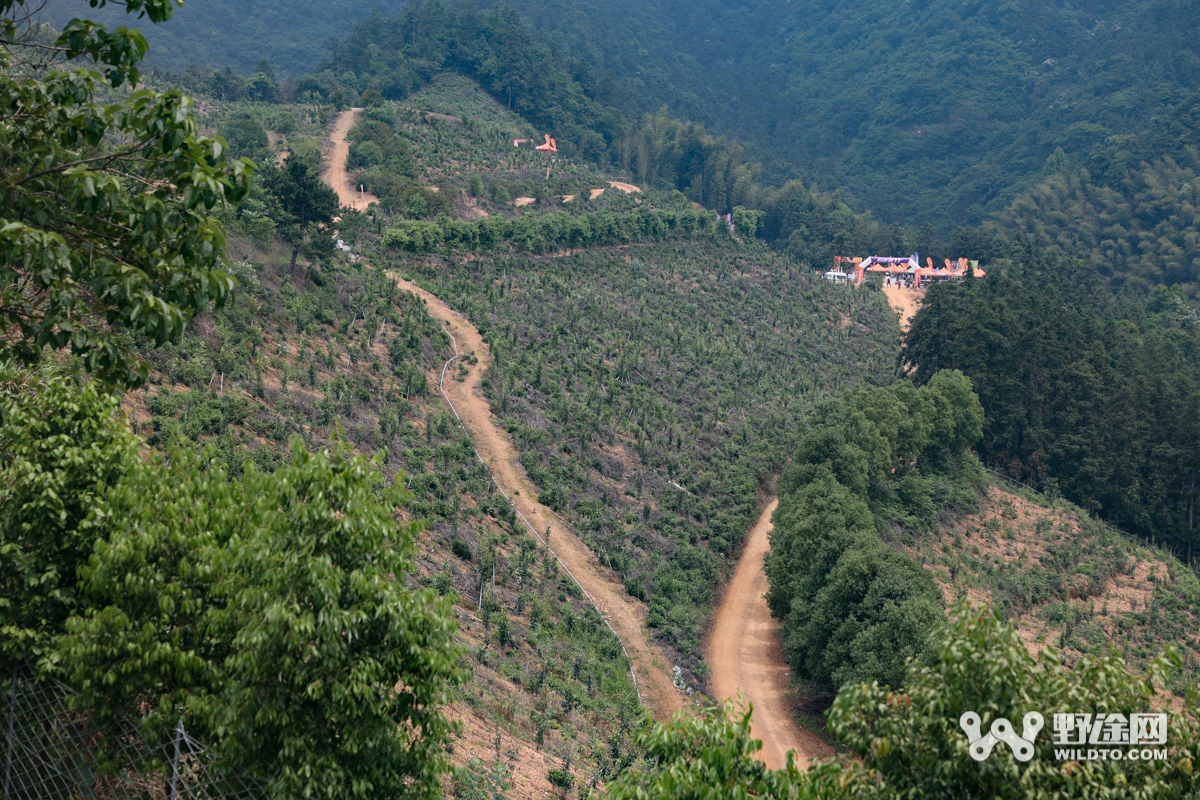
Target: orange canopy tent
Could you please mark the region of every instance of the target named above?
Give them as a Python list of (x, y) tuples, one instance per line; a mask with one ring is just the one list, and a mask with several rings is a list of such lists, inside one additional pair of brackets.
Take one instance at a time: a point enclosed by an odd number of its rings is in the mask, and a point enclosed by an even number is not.
[(917, 279), (918, 285), (927, 282), (929, 278), (935, 274), (935, 270), (926, 266), (925, 268), (918, 268), (914, 273)]

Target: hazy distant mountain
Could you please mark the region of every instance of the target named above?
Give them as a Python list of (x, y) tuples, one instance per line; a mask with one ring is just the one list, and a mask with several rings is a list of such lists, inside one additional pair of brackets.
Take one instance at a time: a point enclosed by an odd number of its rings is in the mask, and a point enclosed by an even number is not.
[(120, 7), (92, 9), (85, 0), (48, 0), (43, 18), (58, 29), (75, 15), (97, 20), (112, 26), (139, 27), (151, 44), (151, 63), (179, 73), (192, 63), (216, 68), (231, 67), (245, 75), (262, 59), (268, 59), (279, 74), (291, 72), (298, 74), (311, 72), (324, 56), (329, 38), (344, 35), (355, 21), (377, 8), (386, 13), (393, 13), (406, 4), (398, 0), (335, 0), (328, 2), (307, 0), (189, 0), (168, 23), (156, 26), (146, 20), (136, 21)]
[[(582, 58), (591, 64), (595, 99), (637, 113), (668, 105), (674, 115), (705, 122), (712, 132), (737, 136), (747, 143), (749, 156), (766, 164), (765, 180), (777, 183), (797, 175), (840, 190), (854, 207), (872, 210), (885, 221), (932, 222), (942, 230), (982, 221), (1049, 174), (1082, 165), (1093, 150), (1112, 144), (1113, 138), (1145, 131), (1152, 117), (1180, 106), (1200, 83), (1200, 3), (1195, 0), (1082, 0), (1077, 2), (909, 0), (884, 6), (868, 0), (687, 0), (507, 0), (562, 56)], [(377, 8), (387, 16), (409, 5), (398, 0), (289, 0), (193, 0), (168, 24), (149, 31), (154, 63), (179, 71), (192, 62), (247, 71), (265, 57), (278, 73), (310, 71), (326, 53), (329, 38), (346, 34), (354, 20)], [(91, 11), (83, 0), (50, 0), (47, 19), (60, 25), (78, 8), (106, 20), (119, 10)], [(425, 0), (426, 12), (441, 0)]]
[(665, 101), (676, 112), (752, 142), (755, 154), (782, 173), (815, 171), (884, 218), (918, 222), (929, 217), (944, 227), (981, 220), (986, 212), (1002, 209), (1026, 182), (1040, 178), (1047, 159), (1061, 146), (1068, 160), (1078, 160), (1113, 136), (1142, 130), (1153, 116), (1182, 103), (1200, 83), (1200, 4), (1194, 0), (1087, 0), (1072, 2), (908, 0), (884, 5), (866, 0), (789, 0), (768, 3), (731, 0), (507, 0), (550, 40), (593, 61), (600, 76), (611, 71), (620, 101), (652, 110)]

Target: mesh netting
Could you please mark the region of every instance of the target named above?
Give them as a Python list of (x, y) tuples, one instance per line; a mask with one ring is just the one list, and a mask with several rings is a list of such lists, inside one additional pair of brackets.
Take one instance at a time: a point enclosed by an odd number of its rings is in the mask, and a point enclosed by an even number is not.
[(169, 740), (159, 746), (147, 746), (132, 732), (106, 740), (89, 722), (86, 714), (70, 709), (71, 689), (56, 681), (36, 679), (31, 668), (21, 667), (4, 676), (0, 698), (0, 729), (5, 747), (0, 756), (4, 771), (1, 800), (120, 800), (138, 798), (148, 800), (250, 800), (267, 796), (262, 782), (223, 770), (218, 758), (201, 743), (187, 734), (181, 721)]

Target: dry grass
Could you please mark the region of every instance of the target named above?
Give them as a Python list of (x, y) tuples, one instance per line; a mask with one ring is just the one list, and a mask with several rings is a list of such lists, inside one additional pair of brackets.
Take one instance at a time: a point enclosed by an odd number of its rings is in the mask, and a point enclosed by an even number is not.
[(922, 538), (905, 547), (931, 571), (949, 605), (965, 599), (973, 608), (990, 603), (1014, 621), (1031, 652), (1039, 652), (1049, 642), (1060, 648), (1069, 662), (1087, 653), (1103, 652), (1108, 641), (1117, 646), (1134, 664), (1145, 660), (1169, 643), (1179, 645), (1194, 665), (1200, 658), (1200, 621), (1190, 599), (1200, 586), (1191, 570), (1160, 551), (1103, 531), (1067, 503), (1041, 505), (992, 485), (975, 513), (964, 515), (936, 535)]

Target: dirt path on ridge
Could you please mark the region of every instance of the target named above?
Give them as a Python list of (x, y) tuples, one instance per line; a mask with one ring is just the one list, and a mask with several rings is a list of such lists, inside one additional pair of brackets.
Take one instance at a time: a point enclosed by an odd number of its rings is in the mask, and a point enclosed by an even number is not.
[(735, 698), (739, 691), (753, 704), (752, 737), (764, 741), (758, 756), (770, 769), (783, 768), (788, 750), (796, 750), (796, 765), (803, 770), (813, 760), (833, 755), (833, 750), (815, 734), (798, 727), (787, 695), (789, 668), (784, 659), (776, 622), (771, 615), (765, 599), (768, 586), (763, 560), (769, 549), (768, 533), (772, 530), (771, 516), (779, 502), (773, 499), (750, 532), (742, 555), (717, 609), (707, 644), (708, 662), (711, 670), (710, 689), (715, 699)]
[(378, 203), (378, 198), (370, 193), (360, 193), (346, 172), (349, 144), (347, 136), (363, 108), (352, 108), (338, 114), (329, 141), (331, 147), (325, 152), (323, 161), (326, 165), (322, 175), (323, 179), (336, 191), (341, 205), (361, 211), (366, 211), (370, 203)]
[(900, 323), (902, 332), (907, 332), (911, 319), (919, 309), (925, 293), (924, 289), (910, 289), (897, 286), (884, 286), (883, 290), (891, 306), (902, 315)]
[(456, 377), (459, 361), (446, 370), (444, 388), (481, 456), (516, 507), (541, 536), (550, 527), (550, 545), (562, 563), (574, 576), (596, 603), (622, 641), (633, 665), (642, 699), (653, 712), (655, 719), (661, 721), (686, 705), (686, 697), (672, 686), (672, 663), (654, 643), (644, 625), (645, 611), (641, 605), (626, 595), (617, 577), (600, 565), (596, 557), (555, 513), (535, 500), (538, 491), (527, 477), (511, 438), (491, 413), (489, 403), (476, 388), (491, 361), (490, 349), (471, 323), (436, 297), (412, 283), (393, 275), (397, 285), (423, 299), (428, 312), (446, 328), (456, 341), (459, 352), (465, 355), (473, 352), (478, 360), (462, 383)]

